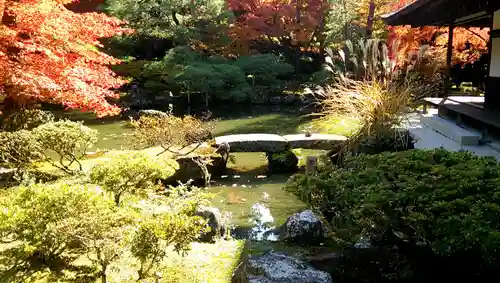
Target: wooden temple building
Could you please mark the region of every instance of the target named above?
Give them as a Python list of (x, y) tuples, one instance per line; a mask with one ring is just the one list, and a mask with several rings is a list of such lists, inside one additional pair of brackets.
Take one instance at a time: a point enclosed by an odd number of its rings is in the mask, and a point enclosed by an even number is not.
[(479, 130), (487, 131), (493, 135), (500, 138), (500, 0), (416, 0), (416, 1), (391, 14), (383, 16), (383, 20), (389, 25), (395, 26), (402, 25), (409, 25), (413, 27), (434, 26), (449, 27), (449, 38), (447, 56), (448, 69), (450, 71), (453, 48), (452, 44), (454, 27), (471, 27), (490, 28), (490, 36), (488, 46), (488, 68), (485, 80), (485, 97), (459, 97), (449, 96), (449, 79), (447, 84), (444, 98), (430, 98), (425, 101), (438, 107), (440, 116), (446, 116), (456, 119), (457, 124), (466, 124)]

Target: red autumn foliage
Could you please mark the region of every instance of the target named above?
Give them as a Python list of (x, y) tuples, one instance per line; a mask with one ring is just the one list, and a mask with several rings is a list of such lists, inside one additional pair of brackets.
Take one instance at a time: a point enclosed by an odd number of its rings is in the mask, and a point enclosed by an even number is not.
[[(393, 44), (398, 43), (399, 54), (406, 54), (417, 49), (423, 45), (429, 45), (434, 56), (444, 62), (448, 40), (448, 28), (436, 27), (430, 27), (412, 28), (409, 26), (397, 26), (393, 27), (388, 27), (389, 32), (388, 39), (389, 44)], [(453, 34), (453, 46), (454, 50), (453, 57), (453, 63), (467, 63), (478, 59), (483, 53), (487, 51), (487, 41), (489, 37), (489, 29), (471, 28), (455, 28)], [(397, 10), (416, 0), (396, 0), (391, 6), (391, 10)]]
[(99, 116), (118, 114), (120, 108), (105, 101), (109, 97), (117, 98), (117, 94), (112, 89), (121, 86), (125, 81), (119, 78), (109, 69), (110, 65), (119, 63), (118, 60), (99, 51), (96, 47), (101, 46), (98, 38), (108, 37), (129, 31), (121, 27), (123, 22), (100, 13), (75, 13), (67, 9), (64, 5), (73, 2), (73, 0), (0, 0), (0, 14), (4, 15), (0, 27), (0, 102), (7, 100), (14, 101), (18, 106), (38, 102), (45, 102), (64, 105), (68, 108), (77, 108), (94, 111)]
[(279, 41), (282, 45), (299, 46), (307, 49), (315, 36), (319, 36), (324, 23), (325, 13), (328, 9), (328, 0), (228, 0), (228, 7), (239, 15), (231, 26), (229, 35), (230, 34), (234, 41), (234, 45), (240, 47), (242, 52), (248, 51), (248, 46), (251, 41), (261, 38), (265, 38)]

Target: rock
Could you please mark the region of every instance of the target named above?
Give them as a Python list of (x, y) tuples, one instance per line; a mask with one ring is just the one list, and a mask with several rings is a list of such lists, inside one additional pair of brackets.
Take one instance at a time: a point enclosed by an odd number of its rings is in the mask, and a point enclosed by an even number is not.
[(268, 173), (272, 174), (293, 173), (297, 172), (298, 166), (298, 159), (294, 152), (289, 150), (275, 153), (269, 152), (265, 152), (268, 160), (268, 165), (267, 169)]
[(390, 152), (404, 151), (407, 150), (414, 149), (415, 139), (411, 133), (408, 130), (405, 129), (401, 130), (397, 130), (393, 133), (382, 139), (377, 142), (373, 137), (369, 137), (361, 141), (361, 143), (356, 153), (376, 154), (387, 151)]
[(156, 110), (150, 109), (146, 110), (141, 110), (138, 112), (139, 116), (140, 117), (144, 116), (149, 117), (161, 118), (168, 117), (168, 114), (164, 112)]
[(296, 99), (297, 101), (297, 96), (293, 94), (291, 94), (284, 96), (282, 99), (282, 104), (290, 105), (291, 104), (295, 103)]
[(314, 98), (309, 97), (305, 96), (304, 96), (300, 98), (300, 101), (299, 99), (301, 105), (306, 106), (310, 106), (314, 104), (315, 102)]
[(271, 97), (269, 100), (269, 103), (272, 105), (280, 105), (281, 103), (281, 98), (278, 96), (273, 96), (275, 97)]
[[(198, 164), (194, 161), (192, 157), (181, 157), (176, 160), (179, 164), (179, 168), (174, 175), (163, 181), (164, 185), (178, 185), (178, 182), (185, 183), (191, 180), (200, 185), (204, 185), (204, 175)], [(224, 170), (226, 164), (223, 158), (219, 156), (212, 156), (212, 164), (207, 166), (207, 168), (211, 176), (219, 176)]]
[(202, 234), (199, 239), (201, 242), (210, 243), (215, 242), (215, 240), (222, 238), (225, 234), (227, 224), (223, 217), (221, 213), (218, 208), (212, 207), (200, 207), (195, 215), (199, 216), (205, 219), (208, 225), (211, 229), (210, 231)]
[(253, 104), (268, 104), (269, 102), (268, 96), (267, 95), (263, 95), (256, 94), (252, 95), (251, 94), (250, 101)]
[(14, 174), (15, 170), (10, 168), (0, 167), (0, 180), (10, 180)]
[(343, 255), (339, 253), (328, 252), (324, 253), (319, 253), (312, 256), (307, 257), (307, 261), (315, 268), (322, 271), (332, 274), (336, 272)]
[(275, 281), (272, 281), (262, 276), (258, 276), (250, 275), (249, 274), (247, 283), (275, 283)]
[(302, 244), (314, 244), (320, 242), (325, 238), (327, 234), (327, 230), (323, 222), (310, 210), (306, 210), (299, 213), (293, 215), (288, 218), (285, 223), (281, 228), (282, 232), (280, 234), (282, 240), (294, 242)]
[(260, 255), (249, 256), (247, 267), (248, 281), (255, 283), (327, 283), (331, 283), (332, 281), (331, 277), (328, 273), (314, 269), (314, 268), (305, 262), (285, 254), (271, 251)]

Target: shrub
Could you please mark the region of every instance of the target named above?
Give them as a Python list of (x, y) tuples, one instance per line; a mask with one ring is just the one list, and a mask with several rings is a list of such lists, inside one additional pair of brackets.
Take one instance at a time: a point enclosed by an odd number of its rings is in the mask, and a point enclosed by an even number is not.
[(9, 243), (7, 250), (3, 246), (0, 256), (2, 263), (0, 269), (2, 279), (17, 281), (13, 279), (19, 276), (28, 275), (47, 268), (54, 273), (60, 272), (69, 266), (74, 259), (90, 251), (89, 248), (103, 241), (108, 242), (108, 235), (120, 225), (125, 224), (124, 218), (116, 213), (113, 201), (107, 198), (93, 186), (71, 185), (64, 183), (58, 183), (51, 185), (36, 185), (14, 188), (0, 198), (0, 243)]
[(414, 268), (429, 262), (453, 262), (450, 272), (458, 267), (457, 262), (467, 270), (472, 270), (472, 275), (479, 271), (475, 268), (498, 264), (498, 251), (500, 247), (500, 236), (498, 229), (500, 222), (500, 165), (493, 157), (479, 157), (467, 152), (458, 152), (454, 153), (439, 149), (430, 151), (414, 150), (396, 153), (386, 153), (374, 155), (360, 155), (346, 160), (343, 167), (323, 171), (317, 175), (294, 175), (286, 186), (286, 190), (295, 194), (319, 211), (330, 221), (336, 239), (349, 244), (358, 242), (362, 237), (367, 238), (376, 246), (398, 247), (400, 253), (407, 257)]
[(0, 129), (4, 131), (16, 131), (21, 129), (28, 130), (32, 129), (42, 124), (52, 122), (54, 121), (54, 117), (52, 113), (45, 111), (37, 109), (22, 109), (0, 118)]
[(30, 131), (26, 130), (20, 130), (13, 132), (0, 132), (0, 160), (17, 169), (22, 171), (30, 166), (32, 162), (37, 161), (43, 158), (39, 144), (38, 144)]
[(107, 191), (112, 193), (116, 204), (119, 205), (121, 198), (125, 193), (130, 194), (145, 194), (148, 190), (150, 191), (158, 188), (157, 184), (161, 179), (165, 179), (173, 175), (178, 168), (178, 164), (175, 160), (152, 156), (142, 152), (134, 152), (130, 153), (119, 153), (112, 156), (111, 160), (107, 160), (93, 167), (90, 173), (90, 179), (92, 183), (100, 185)]
[(187, 154), (183, 151), (190, 146), (194, 146), (194, 148), (187, 152), (189, 153), (200, 147), (202, 143), (212, 138), (212, 132), (215, 127), (215, 121), (206, 122), (192, 116), (178, 117), (168, 114), (164, 117), (140, 117), (139, 120), (130, 122), (134, 129), (133, 138), (132, 142), (139, 146), (144, 146), (148, 147), (155, 146), (161, 146), (165, 152), (169, 152), (176, 155)]
[[(82, 166), (79, 161), (85, 154), (88, 149), (95, 145), (98, 139), (98, 132), (85, 126), (81, 122), (63, 121), (57, 121), (44, 124), (32, 130), (35, 138), (39, 144), (47, 160), (54, 166), (69, 174), (73, 174), (77, 171), (71, 167), (76, 163), (78, 166), (79, 171), (82, 171)], [(50, 154), (56, 154), (58, 162), (55, 162), (50, 156)]]

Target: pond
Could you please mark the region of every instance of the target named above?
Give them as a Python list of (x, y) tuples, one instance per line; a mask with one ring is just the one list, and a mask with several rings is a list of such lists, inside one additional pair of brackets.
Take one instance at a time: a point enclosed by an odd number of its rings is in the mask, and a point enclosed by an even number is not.
[[(212, 203), (223, 211), (231, 212), (234, 225), (241, 226), (252, 226), (248, 221), (249, 217), (250, 207), (257, 202), (262, 202), (270, 209), (277, 225), (282, 224), (288, 216), (304, 208), (304, 204), (295, 197), (285, 192), (282, 188), (290, 175), (280, 175), (266, 176), (265, 172), (267, 160), (264, 153), (235, 153), (235, 163), (228, 165), (227, 176), (214, 181), (214, 183), (208, 190), (216, 195)], [(297, 108), (279, 108), (242, 105), (238, 106), (226, 105), (211, 110), (214, 117), (220, 120), (215, 131), (215, 136), (232, 134), (257, 133), (289, 134), (300, 133), (312, 118), (301, 113)], [(116, 118), (104, 119), (97, 119), (91, 114), (74, 111), (61, 111), (54, 114), (73, 120), (83, 121), (88, 126), (99, 131), (101, 137), (93, 150), (102, 149), (125, 149), (130, 148), (127, 142), (127, 137), (131, 135), (131, 130), (127, 125), (127, 121)], [(264, 194), (268, 196), (267, 201), (262, 198)]]

